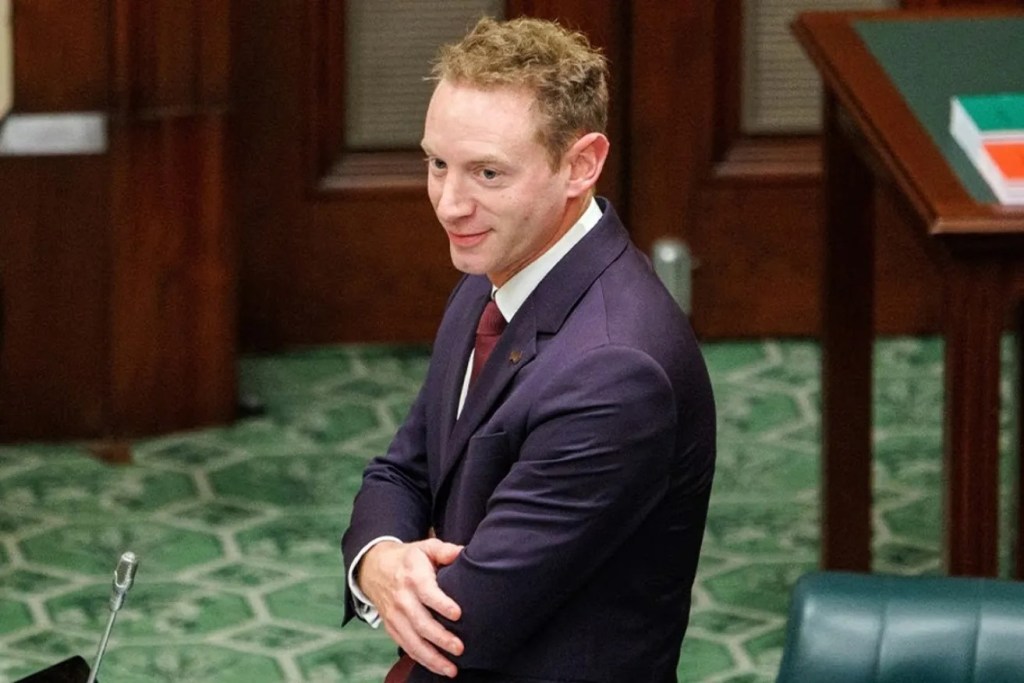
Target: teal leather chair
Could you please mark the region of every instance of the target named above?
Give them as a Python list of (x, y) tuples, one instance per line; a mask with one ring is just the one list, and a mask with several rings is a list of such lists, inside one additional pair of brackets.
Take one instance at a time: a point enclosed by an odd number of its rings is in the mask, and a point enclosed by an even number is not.
[(802, 576), (794, 587), (778, 683), (1024, 683), (1024, 583), (987, 579), (946, 577), (911, 577), (833, 572), (819, 572)]

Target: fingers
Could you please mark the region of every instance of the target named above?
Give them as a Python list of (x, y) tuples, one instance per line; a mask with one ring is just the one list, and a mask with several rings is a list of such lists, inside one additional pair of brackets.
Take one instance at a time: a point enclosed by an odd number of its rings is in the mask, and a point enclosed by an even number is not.
[(429, 641), (421, 637), (409, 624), (398, 621), (385, 621), (385, 627), (391, 637), (410, 657), (433, 673), (451, 678), (455, 677), (458, 671), (456, 666), (451, 662)]
[[(463, 547), (433, 539), (409, 544), (397, 544), (383, 547), (364, 568), (366, 583), (362, 590), (375, 602), (388, 633), (409, 656), (436, 674), (454, 677), (458, 670), (442, 652), (457, 656), (462, 654), (464, 646), (460, 639), (444, 627), (435, 617), (434, 612), (454, 621), (461, 617), (461, 609), (437, 584), (437, 567), (452, 563)], [(369, 551), (364, 559), (370, 558)]]
[[(436, 575), (437, 557), (447, 558), (451, 548), (460, 548), (454, 545), (432, 540), (417, 545), (420, 552), (410, 552), (405, 557), (405, 567), (407, 571), (403, 577), (414, 596), (418, 607), (427, 607), (453, 621), (458, 620), (461, 616), (461, 609), (455, 601), (442, 591), (438, 584)], [(440, 626), (425, 609), (416, 611), (415, 616), (429, 616), (429, 621)], [(437, 644), (444, 647), (444, 643), (438, 642)], [(445, 650), (452, 651), (445, 646)]]
[[(441, 650), (457, 656), (462, 654), (464, 647), (460, 639), (446, 629), (427, 608), (427, 601), (422, 592), (430, 587), (418, 580), (414, 572), (410, 572), (402, 582), (409, 581), (395, 596), (396, 600), (386, 614), (382, 611), (382, 617), (389, 633), (408, 655), (433, 672), (445, 676), (454, 677), (458, 669), (442, 654)], [(434, 582), (433, 587), (440, 593)]]
[(429, 539), (419, 544), (422, 550), (432, 561), (437, 566), (443, 566), (448, 565), (455, 561), (463, 549), (463, 546), (445, 542), (435, 539)]
[(417, 593), (422, 604), (452, 621), (457, 621), (461, 616), (461, 609), (457, 603), (440, 589), (436, 579), (436, 567), (453, 563), (464, 547), (436, 540), (428, 540), (421, 545), (421, 549), (428, 560), (432, 563), (430, 580), (425, 580), (416, 586)]

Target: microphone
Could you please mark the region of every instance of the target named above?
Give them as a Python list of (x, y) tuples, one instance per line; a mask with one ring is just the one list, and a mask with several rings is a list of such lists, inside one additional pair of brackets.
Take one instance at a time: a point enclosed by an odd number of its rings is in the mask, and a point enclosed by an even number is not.
[(133, 585), (138, 566), (138, 559), (133, 552), (128, 551), (122, 554), (115, 569), (110, 604), (110, 611), (115, 612), (121, 609), (128, 591)]
[(139, 562), (134, 552), (129, 551), (122, 554), (115, 569), (114, 573), (111, 597), (109, 601), (110, 613), (104, 634), (96, 655), (95, 663), (89, 675), (86, 683), (94, 683), (102, 660), (117, 613), (122, 608), (128, 591), (133, 585)]

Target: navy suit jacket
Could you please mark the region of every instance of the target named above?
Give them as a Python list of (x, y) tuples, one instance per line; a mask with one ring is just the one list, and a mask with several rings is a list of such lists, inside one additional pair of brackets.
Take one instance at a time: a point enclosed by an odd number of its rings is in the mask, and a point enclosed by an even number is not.
[[(647, 258), (631, 242), (612, 206), (602, 199), (603, 218), (542, 281), (511, 320), (456, 419), (458, 400), (477, 321), (492, 287), (484, 276), (465, 276), (453, 291), (436, 338), (425, 383), (387, 453), (369, 463), (342, 544), (347, 568), (360, 549), (377, 536), (391, 535), (408, 542), (426, 538), (431, 528), (441, 540), (466, 545), (458, 560), (438, 571), (439, 586), (463, 608), (459, 622), (440, 620), (466, 644), (464, 654), (451, 660), (460, 668), (459, 681), (577, 681), (619, 683), (673, 681), (689, 611), (690, 596), (704, 528), (715, 459), (715, 414), (709, 378), (690, 325), (653, 272)], [(435, 677), (418, 665), (409, 681), (434, 681)], [(346, 595), (346, 621), (353, 616), (352, 595)]]

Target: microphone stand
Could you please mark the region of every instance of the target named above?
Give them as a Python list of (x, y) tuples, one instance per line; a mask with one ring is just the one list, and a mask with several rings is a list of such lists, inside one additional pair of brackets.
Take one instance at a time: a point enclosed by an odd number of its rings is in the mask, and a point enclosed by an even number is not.
[(99, 669), (102, 658), (105, 652), (111, 631), (117, 614), (117, 610), (111, 610), (110, 614), (108, 618), (105, 631), (95, 657), (95, 661), (86, 683), (95, 683), (96, 676)]
[(133, 584), (138, 565), (137, 557), (131, 552), (125, 552), (121, 557), (115, 570), (111, 597), (109, 602), (110, 612), (105, 631), (96, 654), (95, 662), (86, 683), (94, 683), (118, 612), (123, 605), (128, 591)]

